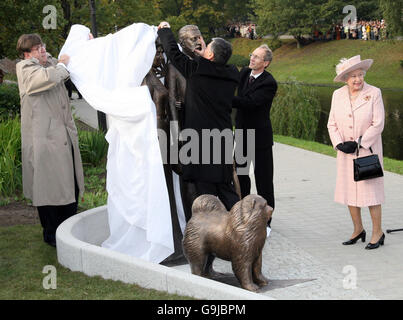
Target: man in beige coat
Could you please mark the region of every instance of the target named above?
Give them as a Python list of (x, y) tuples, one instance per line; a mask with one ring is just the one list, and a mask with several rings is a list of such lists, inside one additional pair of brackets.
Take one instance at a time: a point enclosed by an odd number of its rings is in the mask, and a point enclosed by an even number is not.
[(84, 182), (82, 165), (78, 142), (78, 134), (72, 115), (68, 95), (63, 82), (70, 76), (66, 68), (70, 58), (66, 55), (61, 56), (58, 62), (49, 55), (39, 35), (35, 34), (24, 34), (18, 39), (17, 48), (23, 59), (16, 66), (21, 103), (22, 170), (23, 176), (23, 190), (25, 197), (32, 200), (33, 205), (37, 207), (43, 230), (44, 241), (54, 246), (56, 245), (55, 238), (56, 229), (63, 221), (77, 212), (77, 197), (84, 192)]

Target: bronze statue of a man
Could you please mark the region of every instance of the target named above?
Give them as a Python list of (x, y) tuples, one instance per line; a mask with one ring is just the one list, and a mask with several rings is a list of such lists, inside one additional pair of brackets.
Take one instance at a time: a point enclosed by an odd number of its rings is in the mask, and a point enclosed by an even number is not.
[[(178, 143), (179, 133), (182, 128), (184, 107), (183, 109), (186, 86), (186, 80), (177, 70), (172, 64), (166, 64), (163, 49), (158, 37), (156, 43), (156, 54), (154, 59), (152, 68), (143, 80), (143, 84), (147, 85), (153, 100), (156, 107), (157, 121), (157, 128), (163, 131), (167, 139), (163, 138), (159, 138), (161, 152), (164, 162), (164, 170), (168, 192), (169, 195), (175, 252), (162, 263), (168, 263), (176, 261), (183, 257), (182, 242), (183, 235), (180, 226), (176, 201), (173, 178), (174, 172), (179, 175), (181, 198), (184, 212), (187, 222), (191, 216), (191, 206), (196, 196), (193, 184), (186, 182), (180, 177), (181, 173), (181, 167), (179, 163), (170, 163), (170, 142)], [(195, 48), (201, 48), (201, 34), (197, 26), (190, 25), (182, 28), (179, 33), (179, 40), (183, 50), (189, 57), (194, 58), (195, 56), (194, 52)], [(165, 85), (159, 80), (164, 77)]]
[[(186, 80), (180, 72), (169, 62), (167, 69), (167, 77), (166, 86), (169, 92), (169, 104), (170, 112), (169, 117), (172, 122), (171, 127), (172, 132), (171, 132), (173, 139), (178, 139), (181, 131), (183, 127), (185, 110), (184, 103), (186, 88)], [(186, 25), (179, 30), (178, 37), (179, 43), (184, 53), (191, 58), (195, 58), (195, 49), (201, 49), (202, 44), (201, 39), (202, 35), (198, 27), (194, 25)], [(176, 164), (172, 164), (172, 168), (180, 177), (180, 188), (185, 217), (188, 222), (191, 217), (191, 210), (192, 204), (196, 196), (196, 192), (194, 184), (183, 180), (181, 176), (182, 172), (180, 163)], [(173, 141), (179, 145), (180, 146), (179, 141)]]
[(169, 113), (169, 96), (168, 91), (162, 83), (160, 79), (166, 77), (166, 65), (162, 47), (158, 37), (156, 43), (156, 53), (151, 70), (148, 72), (142, 83), (148, 86), (152, 98), (156, 107), (157, 123), (157, 127), (161, 132), (165, 133), (164, 137), (159, 135), (159, 140), (161, 152), (164, 163), (164, 172), (169, 196), (174, 246), (174, 253), (162, 262), (165, 263), (175, 262), (183, 258), (182, 240), (183, 236), (180, 225), (174, 189), (173, 173), (170, 165), (168, 164), (169, 154), (170, 129), (168, 113)]
[[(174, 131), (172, 133), (174, 138), (179, 137), (179, 133), (182, 129), (184, 118), (184, 102), (186, 87), (186, 80), (183, 76), (173, 65), (169, 63), (167, 69), (167, 77), (166, 86), (169, 92), (170, 121), (175, 121), (175, 125), (171, 127)], [(179, 30), (178, 36), (180, 45), (184, 53), (193, 59), (195, 56), (195, 49), (201, 49), (201, 38), (202, 36), (197, 26), (193, 25), (186, 25)], [(177, 174), (181, 173), (180, 165), (172, 167)]]

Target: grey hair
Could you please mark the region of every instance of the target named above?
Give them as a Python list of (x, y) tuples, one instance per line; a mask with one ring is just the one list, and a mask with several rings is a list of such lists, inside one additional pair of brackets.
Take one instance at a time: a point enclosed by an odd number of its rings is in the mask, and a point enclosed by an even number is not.
[(213, 38), (212, 40), (211, 49), (214, 53), (214, 57), (213, 61), (218, 64), (226, 64), (232, 54), (232, 44), (227, 41), (221, 38)]
[(264, 61), (269, 61), (271, 62), (273, 58), (273, 54), (270, 48), (269, 48), (267, 44), (263, 44), (259, 46), (258, 49), (263, 49), (265, 50)]
[(366, 74), (366, 70), (362, 69), (357, 69), (350, 71), (351, 72), (345, 74), (344, 76), (343, 74), (341, 81), (346, 82), (347, 82), (347, 81), (350, 76), (350, 75), (353, 71), (360, 70), (364, 73), (364, 77)]

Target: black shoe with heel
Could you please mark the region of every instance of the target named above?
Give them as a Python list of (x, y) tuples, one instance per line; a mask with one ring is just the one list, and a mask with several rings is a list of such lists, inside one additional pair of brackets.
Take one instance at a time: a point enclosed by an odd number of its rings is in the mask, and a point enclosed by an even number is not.
[(354, 237), (354, 238), (342, 243), (344, 245), (350, 245), (354, 244), (360, 239), (363, 241), (361, 242), (365, 242), (366, 236), (366, 232), (364, 229), (358, 236)]
[(380, 238), (375, 244), (371, 243), (367, 243), (369, 244), (364, 248), (367, 249), (375, 249), (379, 247), (380, 245), (384, 245), (385, 236), (384, 232), (383, 234)]

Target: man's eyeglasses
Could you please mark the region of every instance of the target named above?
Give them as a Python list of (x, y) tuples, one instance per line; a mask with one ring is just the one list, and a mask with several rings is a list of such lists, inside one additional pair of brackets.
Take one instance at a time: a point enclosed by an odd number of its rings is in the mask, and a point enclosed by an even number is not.
[(264, 59), (258, 56), (253, 54), (249, 54), (249, 57), (254, 59), (257, 60), (264, 60)]
[(39, 51), (43, 49), (44, 50), (46, 50), (46, 44), (41, 44), (36, 46), (35, 46), (30, 50), (33, 51)]

